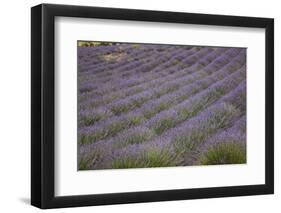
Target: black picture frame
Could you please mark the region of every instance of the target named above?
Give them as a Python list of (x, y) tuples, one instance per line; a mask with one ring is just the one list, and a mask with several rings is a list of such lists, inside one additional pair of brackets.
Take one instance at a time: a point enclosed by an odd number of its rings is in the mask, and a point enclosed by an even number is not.
[[(201, 14), (172, 12), (108, 8), (96, 7), (74, 6), (46, 4), (42, 4), (31, 8), (31, 124), (31, 204), (42, 209), (52, 208), (84, 206), (114, 204), (148, 202), (176, 200), (204, 198), (215, 198), (220, 197), (270, 194), (274, 193), (274, 20), (270, 18), (264, 18), (233, 16)], [(57, 16), (69, 17), (92, 18), (154, 22), (230, 26), (257, 28), (265, 28), (266, 36), (265, 60), (266, 105), (265, 168), (265, 184), (257, 185), (233, 186), (207, 188), (154, 191), (102, 194), (63, 196), (57, 197), (54, 195), (55, 183), (54, 156), (55, 107), (55, 87), (54, 82), (55, 74), (54, 61), (55, 57), (54, 30), (54, 21)]]

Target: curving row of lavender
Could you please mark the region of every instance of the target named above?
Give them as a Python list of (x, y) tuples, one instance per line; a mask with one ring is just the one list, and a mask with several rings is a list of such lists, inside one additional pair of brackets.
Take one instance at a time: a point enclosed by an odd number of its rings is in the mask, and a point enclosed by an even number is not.
[(195, 165), (230, 164), (246, 163), (246, 49), (242, 48), (197, 47), (187, 46), (143, 44), (123, 44), (119, 43), (115, 45), (105, 45), (85, 47), (78, 47), (78, 170), (125, 168), (139, 168)]

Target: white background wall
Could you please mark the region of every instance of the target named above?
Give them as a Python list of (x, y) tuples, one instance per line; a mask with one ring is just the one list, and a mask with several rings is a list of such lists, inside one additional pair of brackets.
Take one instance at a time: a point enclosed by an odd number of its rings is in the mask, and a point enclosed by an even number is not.
[[(0, 20), (1, 24), (0, 67), (1, 72), (0, 81), (0, 129), (1, 134), (0, 163), (1, 168), (0, 181), (0, 212), (38, 212), (41, 211), (29, 205), (30, 189), (30, 7), (43, 2), (35, 0), (23, 1), (10, 0), (1, 2)], [(277, 212), (281, 207), (281, 147), (279, 143), (281, 136), (281, 121), (280, 117), (281, 107), (281, 76), (279, 71), (281, 67), (279, 59), (281, 52), (280, 40), (281, 34), (281, 17), (279, 1), (270, 0), (258, 1), (234, 0), (230, 1), (222, 0), (198, 0), (194, 1), (178, 0), (166, 1), (162, 0), (138, 1), (127, 0), (119, 1), (109, 0), (105, 1), (83, 0), (63, 0), (51, 1), (45, 0), (44, 3), (75, 4), (94, 6), (117, 7), (156, 10), (165, 10), (187, 12), (250, 16), (271, 17), (275, 18), (275, 133), (275, 195), (241, 197), (231, 198), (208, 199), (138, 204), (116, 205), (97, 207), (91, 207), (51, 210), (51, 212), (123, 212), (176, 212), (236, 212)]]

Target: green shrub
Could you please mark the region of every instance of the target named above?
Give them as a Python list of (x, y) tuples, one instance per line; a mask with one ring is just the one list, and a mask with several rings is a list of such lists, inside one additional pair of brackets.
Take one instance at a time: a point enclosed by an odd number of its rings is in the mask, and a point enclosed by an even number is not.
[(132, 44), (132, 47), (137, 49), (140, 48), (140, 44)]
[(173, 127), (175, 126), (177, 121), (176, 120), (174, 117), (165, 117), (163, 118), (155, 123), (154, 123), (152, 127), (156, 133), (156, 134), (160, 135), (161, 134), (168, 129)]
[(163, 167), (176, 166), (177, 164), (177, 159), (175, 155), (171, 153), (168, 149), (150, 149), (136, 156), (128, 156), (121, 158), (118, 159), (113, 162), (112, 167), (116, 169), (133, 168), (144, 168), (159, 167)]
[(176, 137), (174, 141), (174, 145), (175, 149), (178, 154), (186, 154), (195, 150), (199, 144), (201, 144), (208, 134), (209, 133), (202, 131), (198, 130), (194, 130), (187, 133), (187, 134)]
[(126, 134), (122, 135), (118, 140), (117, 138), (116, 146), (120, 148), (130, 144), (139, 144), (149, 140), (150, 139), (155, 135), (154, 131), (151, 130), (147, 128), (137, 128), (139, 127), (129, 130)]
[(148, 119), (149, 119), (156, 114), (166, 109), (167, 109), (175, 103), (172, 101), (168, 101), (170, 102), (163, 102), (157, 105), (156, 105), (152, 108), (145, 111), (144, 112), (144, 117)]
[(105, 113), (101, 114), (103, 113), (95, 113), (95, 114), (84, 116), (81, 117), (80, 122), (79, 122), (81, 126), (90, 126), (97, 122), (106, 117), (106, 114)]
[[(188, 129), (188, 131), (184, 132), (183, 132), (174, 138), (174, 144), (176, 152), (180, 153), (185, 154), (191, 151), (194, 151), (206, 138), (220, 129), (222, 129), (228, 127), (231, 122), (232, 118), (236, 116), (240, 113), (234, 106), (225, 103), (223, 105), (216, 109), (214, 109), (213, 113), (204, 121), (199, 122), (195, 124), (193, 128)], [(186, 111), (185, 114), (180, 115), (183, 119), (185, 115), (188, 116), (188, 111)]]
[(228, 164), (241, 164), (246, 163), (246, 149), (245, 145), (238, 143), (232, 142), (228, 142), (230, 143), (220, 143), (215, 145), (209, 149), (206, 153), (202, 155), (200, 159), (200, 163), (203, 165), (207, 165)]
[(121, 104), (119, 105), (115, 105), (111, 106), (110, 110), (115, 114), (113, 115), (120, 115), (122, 113), (127, 112), (132, 108), (132, 104)]
[(130, 118), (129, 116), (129, 122), (128, 120), (129, 126), (135, 126), (140, 124), (146, 119), (142, 116), (138, 115), (133, 116), (133, 114)]
[(92, 153), (87, 155), (80, 158), (79, 163), (79, 168), (77, 169), (82, 170), (89, 170), (91, 166), (95, 164), (95, 163), (98, 159), (99, 157), (97, 153), (96, 152), (92, 152)]

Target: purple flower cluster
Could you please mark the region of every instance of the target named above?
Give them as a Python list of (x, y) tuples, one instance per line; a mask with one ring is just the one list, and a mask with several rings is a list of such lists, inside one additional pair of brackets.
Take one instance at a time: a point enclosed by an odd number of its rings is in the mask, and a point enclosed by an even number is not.
[[(243, 162), (244, 145), (246, 148), (246, 48), (194, 47), (188, 46), (145, 44), (114, 44), (108, 45), (78, 47), (78, 165), (78, 169), (140, 168), (149, 167), (178, 166), (204, 164), (208, 161), (202, 161), (208, 157), (209, 162), (214, 159), (218, 162)], [(216, 144), (227, 144), (232, 143), (229, 147), (222, 146), (227, 153), (221, 155)], [(238, 148), (233, 145), (239, 144)]]

